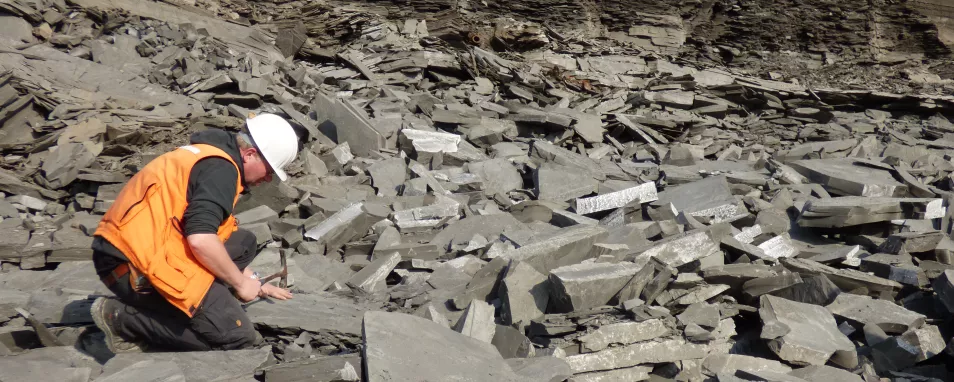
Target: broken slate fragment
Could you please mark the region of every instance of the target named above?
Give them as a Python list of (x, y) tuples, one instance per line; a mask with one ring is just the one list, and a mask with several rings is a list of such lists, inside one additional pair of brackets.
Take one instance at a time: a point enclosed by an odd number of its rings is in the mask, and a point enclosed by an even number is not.
[(186, 381), (185, 376), (176, 363), (168, 361), (143, 360), (133, 364), (115, 373), (105, 377), (96, 379), (96, 381), (103, 382), (118, 382), (134, 380), (144, 380), (168, 382), (179, 381)]
[(634, 202), (641, 204), (657, 200), (658, 198), (655, 183), (649, 182), (637, 186), (618, 191), (587, 198), (580, 198), (576, 200), (576, 213), (583, 215), (603, 211), (619, 208)]
[(781, 359), (795, 364), (808, 365), (823, 365), (830, 360), (834, 363), (847, 368), (855, 367), (859, 361), (853, 344), (845, 335), (838, 330), (837, 325), (831, 313), (823, 307), (796, 302), (764, 294), (760, 299), (759, 313), (764, 324), (760, 338), (767, 340), (769, 346)]
[(534, 185), (538, 200), (561, 202), (572, 199), (591, 194), (597, 192), (599, 182), (582, 169), (575, 167), (545, 163), (534, 171)]
[(926, 325), (922, 328), (908, 331), (902, 334), (888, 339), (873, 346), (871, 351), (876, 369), (881, 372), (901, 370), (913, 366), (917, 363), (931, 358), (943, 352), (946, 346), (945, 341), (937, 326), (931, 325)]
[(631, 262), (621, 262), (619, 263), (586, 263), (564, 266), (552, 270), (550, 275), (551, 293), (551, 301), (550, 310), (559, 313), (581, 311), (603, 305), (608, 303), (641, 268)]
[(266, 223), (278, 219), (278, 213), (273, 210), (267, 205), (262, 205), (237, 214), (236, 213), (235, 218), (239, 224), (246, 225), (244, 224)]
[(373, 185), (381, 196), (396, 196), (407, 179), (407, 166), (405, 160), (401, 158), (392, 158), (390, 159), (382, 160), (374, 163), (368, 167), (368, 171), (372, 179)]
[(496, 327), (494, 316), (494, 308), (490, 305), (483, 301), (474, 299), (468, 306), (454, 327), (454, 330), (462, 334), (483, 342), (489, 343), (493, 340)]
[(849, 195), (871, 197), (886, 197), (901, 196), (906, 194), (907, 189), (905, 185), (895, 180), (889, 171), (868, 166), (855, 165), (852, 159), (813, 159), (791, 162), (790, 166), (813, 182), (824, 185), (829, 192), (840, 195)]
[(12, 195), (14, 196), (6, 197), (6, 201), (11, 203), (20, 205), (26, 208), (31, 211), (43, 211), (47, 207), (48, 203), (38, 198), (27, 195)]
[(796, 256), (799, 252), (792, 242), (789, 235), (786, 233), (765, 241), (757, 246), (767, 258), (776, 259)]
[(568, 364), (563, 359), (553, 356), (543, 356), (537, 355), (536, 357), (507, 359), (506, 362), (512, 368), (514, 372), (525, 378), (525, 382), (558, 382), (563, 381), (573, 375)]
[(676, 267), (713, 255), (719, 251), (719, 245), (713, 241), (705, 231), (694, 231), (674, 236), (652, 243), (652, 247), (644, 250), (633, 256), (633, 262), (639, 265), (643, 265), (647, 263), (650, 258), (654, 258), (669, 266)]
[(921, 327), (925, 322), (925, 316), (921, 314), (908, 310), (890, 301), (873, 299), (867, 296), (863, 296), (847, 293), (842, 293), (827, 307), (834, 315), (847, 320), (855, 324), (859, 327), (871, 324), (877, 325), (887, 333), (901, 333)]
[[(893, 298), (902, 288), (901, 283), (871, 275), (867, 273), (851, 269), (837, 269), (811, 260), (799, 258), (784, 258), (780, 262), (790, 270), (802, 274), (803, 281), (807, 281), (805, 276), (814, 275), (823, 275), (843, 291), (852, 291), (863, 287), (872, 297)], [(799, 288), (798, 284), (792, 288)], [(832, 293), (823, 293), (828, 296)]]
[(391, 253), (377, 258), (351, 277), (346, 283), (353, 290), (368, 294), (382, 291), (386, 288), (385, 279), (401, 260), (401, 255), (397, 253)]
[(712, 354), (705, 358), (702, 364), (702, 372), (707, 375), (713, 376), (720, 375), (724, 373), (734, 373), (739, 370), (750, 372), (760, 372), (765, 371), (782, 374), (790, 372), (792, 368), (778, 361), (744, 355), (732, 354)]
[(434, 131), (429, 131), (409, 129), (403, 129), (401, 132), (403, 140), (409, 143), (411, 148), (418, 153), (452, 153), (457, 152), (461, 139), (460, 135)]
[(589, 158), (562, 148), (542, 140), (536, 140), (531, 147), (531, 157), (554, 163), (560, 165), (580, 168), (596, 180), (606, 180), (606, 175), (599, 164), (595, 161)]
[(583, 225), (564, 228), (557, 231), (545, 238), (541, 238), (521, 247), (506, 251), (500, 254), (502, 258), (524, 262), (533, 267), (541, 273), (548, 273), (552, 270), (561, 266), (577, 264), (590, 257), (590, 251), (593, 245), (606, 237), (607, 233), (606, 229), (598, 226)]
[(506, 325), (525, 325), (543, 316), (547, 309), (550, 293), (550, 286), (548, 278), (527, 264), (516, 262), (509, 265), (497, 291), (501, 302), (501, 309), (500, 318), (502, 323)]
[(632, 367), (603, 371), (583, 373), (575, 374), (568, 382), (620, 382), (641, 381), (650, 379), (650, 373), (654, 368), (647, 366), (636, 366)]
[(744, 213), (738, 206), (738, 202), (731, 192), (725, 176), (714, 176), (705, 179), (668, 188), (658, 195), (658, 200), (651, 205), (662, 207), (672, 205), (676, 211), (685, 213), (695, 217), (708, 217), (713, 223), (723, 221)]
[(504, 358), (510, 359), (513, 358), (526, 358), (535, 356), (535, 351), (532, 342), (519, 330), (509, 326), (501, 325), (497, 324), (491, 344), (495, 346)]
[(667, 335), (670, 331), (668, 326), (662, 320), (654, 319), (638, 322), (624, 322), (602, 326), (594, 331), (579, 338), (582, 348), (584, 352), (596, 352), (605, 349), (611, 345), (628, 345), (634, 343), (650, 340)]
[(254, 371), (268, 360), (272, 350), (270, 345), (259, 349), (222, 351), (152, 353), (121, 353), (110, 359), (103, 367), (103, 374), (98, 378), (105, 378), (123, 372), (129, 367), (144, 361), (160, 363), (168, 362), (177, 365), (187, 381), (206, 381), (220, 379), (233, 379), (252, 378)]
[(355, 238), (365, 235), (373, 224), (387, 217), (390, 212), (389, 208), (383, 205), (372, 203), (356, 203), (340, 210), (317, 225), (304, 233), (306, 237), (325, 245), (327, 253), (333, 253), (343, 245)]
[(263, 368), (264, 381), (297, 381), (314, 380), (340, 382), (356, 382), (361, 381), (361, 369), (362, 361), (359, 354), (342, 355), (315, 357), (288, 363), (284, 363)]
[(790, 371), (788, 375), (802, 379), (808, 382), (823, 382), (827, 381), (850, 382), (863, 382), (863, 379), (858, 375), (845, 370), (830, 366), (824, 365), (812, 365)]
[(613, 347), (597, 352), (576, 355), (565, 357), (574, 373), (619, 369), (650, 363), (659, 363), (698, 359), (704, 358), (708, 352), (708, 346), (688, 343), (682, 340), (668, 340), (659, 342), (653, 341), (641, 342), (619, 347)]
[(946, 209), (940, 199), (895, 198), (850, 196), (807, 201), (796, 223), (801, 227), (828, 228), (843, 227), (902, 219), (933, 219), (943, 217)]
[(481, 162), (473, 162), (468, 165), (469, 171), (479, 176), (483, 181), (483, 191), (489, 196), (497, 194), (503, 194), (518, 189), (523, 188), (523, 180), (519, 173), (511, 162), (502, 158), (497, 158)]
[(941, 275), (934, 280), (933, 288), (937, 296), (937, 301), (946, 308), (948, 312), (954, 313), (954, 270), (945, 270)]
[(302, 330), (314, 333), (325, 333), (332, 334), (346, 340), (359, 340), (361, 333), (361, 318), (367, 308), (352, 303), (325, 293), (315, 293), (313, 294), (296, 294), (293, 299), (282, 301), (264, 301), (248, 304), (246, 308), (250, 320), (257, 325), (279, 330)]

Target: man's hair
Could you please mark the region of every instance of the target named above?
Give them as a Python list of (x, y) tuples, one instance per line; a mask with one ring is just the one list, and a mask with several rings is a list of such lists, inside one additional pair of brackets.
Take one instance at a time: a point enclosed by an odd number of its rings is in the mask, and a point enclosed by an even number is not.
[(243, 132), (244, 133), (237, 133), (236, 136), (237, 143), (241, 151), (242, 150), (248, 149), (255, 148), (249, 135)]

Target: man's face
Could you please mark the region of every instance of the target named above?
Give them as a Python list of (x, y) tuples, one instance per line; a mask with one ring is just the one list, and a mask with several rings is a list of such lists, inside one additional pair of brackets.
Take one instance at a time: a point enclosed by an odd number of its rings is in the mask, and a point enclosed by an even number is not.
[(260, 154), (255, 148), (249, 148), (241, 151), (244, 169), (245, 179), (246, 183), (251, 186), (255, 186), (272, 180), (272, 171), (270, 167)]

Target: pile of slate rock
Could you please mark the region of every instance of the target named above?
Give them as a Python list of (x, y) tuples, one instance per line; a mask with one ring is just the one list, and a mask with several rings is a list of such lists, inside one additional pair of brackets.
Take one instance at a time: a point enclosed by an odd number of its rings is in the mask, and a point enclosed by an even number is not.
[[(668, 56), (586, 40), (592, 54), (580, 53), (583, 41), (519, 25), (521, 40), (540, 47), (520, 54), (444, 44), (419, 19), (398, 23), (353, 11), (330, 11), (303, 23), (281, 23), (259, 28), (229, 22), (173, 5), (137, 0), (0, 0), (0, 353), (0, 380), (115, 381), (139, 380), (392, 381), (946, 381), (952, 378), (954, 290), (954, 161), (954, 97), (815, 88), (738, 75), (723, 69), (687, 66)], [(285, 183), (263, 185), (242, 198), (235, 210), (242, 227), (255, 233), (262, 250), (252, 267), (261, 274), (275, 273), (286, 256), (292, 301), (254, 301), (245, 308), (268, 344), (256, 349), (191, 353), (110, 354), (88, 313), (93, 298), (110, 294), (94, 274), (89, 247), (95, 228), (125, 182), (150, 159), (185, 142), (190, 133), (211, 127), (236, 131), (251, 112), (283, 114), (298, 129), (304, 146)], [(315, 41), (330, 34), (322, 25), (340, 29), (341, 45), (320, 47)]]

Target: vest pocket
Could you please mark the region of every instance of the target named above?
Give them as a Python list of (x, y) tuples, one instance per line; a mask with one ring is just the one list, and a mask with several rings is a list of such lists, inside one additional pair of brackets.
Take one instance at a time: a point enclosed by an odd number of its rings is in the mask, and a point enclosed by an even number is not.
[(157, 261), (155, 267), (154, 276), (161, 282), (180, 294), (180, 295), (187, 290), (190, 279), (194, 274), (194, 266), (190, 266), (184, 258), (187, 245), (182, 237), (175, 228), (170, 226), (166, 227), (164, 235), (162, 235), (163, 243), (158, 253), (162, 256), (164, 261)]

